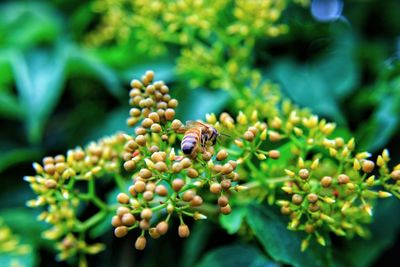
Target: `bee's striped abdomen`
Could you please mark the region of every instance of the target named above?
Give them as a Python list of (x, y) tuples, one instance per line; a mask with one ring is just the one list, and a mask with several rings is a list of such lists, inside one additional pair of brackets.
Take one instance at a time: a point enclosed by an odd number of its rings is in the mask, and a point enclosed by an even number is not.
[(181, 143), (181, 150), (182, 150), (184, 154), (188, 155), (192, 154), (195, 150), (199, 141), (200, 131), (199, 129), (193, 128), (195, 129), (191, 129), (186, 132)]

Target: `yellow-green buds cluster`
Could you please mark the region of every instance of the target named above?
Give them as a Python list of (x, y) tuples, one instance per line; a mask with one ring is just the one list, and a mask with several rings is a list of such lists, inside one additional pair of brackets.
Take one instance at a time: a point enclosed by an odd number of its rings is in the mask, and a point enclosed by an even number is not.
[[(367, 236), (366, 224), (371, 221), (375, 199), (389, 197), (393, 195), (399, 196), (400, 164), (390, 170), (387, 165), (390, 159), (388, 151), (384, 150), (375, 161), (370, 160), (371, 155), (367, 152), (355, 153), (355, 140), (351, 139), (346, 141), (340, 137), (329, 139), (335, 128), (335, 124), (320, 119), (306, 110), (301, 110), (285, 100), (280, 111), (276, 109), (269, 113), (262, 113), (256, 106), (239, 112), (235, 120), (227, 113), (222, 113), (218, 122), (214, 114), (207, 115), (207, 121), (222, 132), (226, 132), (233, 136), (222, 145), (229, 148), (233, 157), (239, 164), (238, 172), (248, 183), (243, 186), (259, 190), (246, 190), (244, 194), (261, 199), (265, 196), (270, 204), (280, 205), (282, 214), (290, 216), (289, 230), (304, 231), (309, 234), (301, 249), (305, 249), (312, 235), (322, 245), (326, 244), (322, 233), (331, 232), (337, 235), (351, 237), (355, 235)], [(280, 159), (283, 151), (285, 159)]]
[(16, 256), (29, 253), (31, 249), (30, 245), (22, 244), (21, 243), (18, 236), (14, 234), (10, 228), (5, 224), (2, 218), (0, 218), (0, 255), (3, 253), (10, 253)]
[[(326, 245), (321, 232), (332, 232), (337, 235), (351, 237), (356, 234), (365, 237), (367, 233), (366, 223), (370, 222), (373, 214), (374, 199), (388, 197), (395, 193), (399, 186), (390, 181), (391, 175), (395, 170), (390, 173), (387, 166), (390, 159), (386, 149), (375, 161), (368, 159), (371, 155), (367, 152), (355, 153), (355, 142), (353, 138), (346, 142), (340, 137), (333, 139), (327, 138), (334, 129), (334, 125), (319, 119), (315, 116), (305, 117), (291, 113), (289, 117), (290, 127), (283, 128), (285, 136), (291, 136), (293, 142), (291, 149), (294, 153), (293, 162), (296, 162), (295, 166), (285, 169), (286, 179), (281, 188), (286, 194), (286, 199), (277, 200), (277, 204), (281, 206), (281, 214), (290, 215), (289, 230), (302, 230), (310, 235), (303, 241), (302, 250), (306, 249), (311, 235), (322, 245)], [(376, 186), (380, 186), (377, 191)]]
[(233, 24), (228, 27), (227, 31), (231, 34), (238, 34), (245, 37), (250, 36), (268, 36), (275, 37), (288, 31), (287, 25), (281, 24), (276, 24), (276, 22), (280, 17), (282, 12), (286, 7), (288, 3), (287, 1), (236, 1), (233, 13), (236, 20)]
[[(132, 174), (132, 183), (127, 190), (118, 194), (117, 200), (120, 204), (111, 222), (115, 229), (115, 237), (124, 237), (131, 229), (140, 228), (141, 232), (134, 245), (138, 249), (144, 249), (146, 245), (146, 231), (153, 239), (165, 234), (168, 230), (172, 215), (176, 214), (181, 221), (178, 231), (179, 237), (188, 237), (190, 232), (188, 227), (183, 220), (184, 216), (192, 217), (196, 220), (207, 218), (201, 212), (204, 199), (203, 195), (212, 192), (222, 214), (228, 214), (232, 211), (229, 202), (230, 191), (237, 189), (237, 182), (240, 176), (235, 171), (237, 163), (229, 158), (228, 152), (224, 150), (217, 151), (211, 144), (202, 148), (199, 137), (197, 150), (201, 152), (188, 157), (181, 152), (176, 153), (174, 146), (183, 136), (186, 130), (181, 121), (174, 118), (175, 112), (178, 102), (169, 96), (167, 86), (162, 82), (153, 82), (154, 73), (149, 71), (143, 76), (141, 81), (133, 80), (131, 84), (133, 88), (130, 93), (130, 103), (134, 106), (131, 110), (128, 122), (131, 126), (142, 120), (141, 125), (136, 128), (133, 135), (129, 136), (124, 148), (124, 169)], [(154, 131), (154, 125), (158, 125), (160, 130)]]
[[(123, 146), (126, 142), (126, 138), (124, 134), (116, 134), (116, 135), (104, 138), (97, 142), (93, 142), (84, 148), (79, 147), (68, 151), (66, 156), (62, 155), (58, 155), (54, 157), (44, 157), (42, 164), (36, 163), (33, 164), (36, 174), (33, 176), (25, 176), (24, 180), (30, 183), (32, 190), (37, 194), (37, 198), (27, 202), (27, 205), (34, 208), (43, 207), (44, 211), (39, 215), (38, 219), (47, 222), (53, 226), (41, 234), (44, 238), (57, 241), (57, 247), (60, 251), (59, 258), (64, 259), (75, 256), (78, 253), (85, 253), (92, 254), (97, 253), (105, 247), (101, 244), (88, 245), (84, 240), (79, 240), (79, 236), (81, 236), (92, 227), (100, 222), (106, 215), (107, 205), (96, 196), (95, 187), (96, 179), (107, 174), (119, 175), (121, 169)], [(95, 216), (84, 221), (81, 220), (77, 210), (79, 206), (89, 202), (93, 203), (98, 209), (100, 215)], [(82, 189), (87, 192), (81, 192)]]
[[(173, 216), (177, 216), (180, 222), (177, 231), (179, 237), (186, 238), (191, 233), (183, 218), (205, 219), (206, 215), (229, 214), (236, 205), (245, 205), (251, 200), (280, 205), (282, 214), (290, 216), (289, 230), (304, 231), (309, 235), (303, 242), (302, 249), (306, 249), (312, 236), (321, 244), (325, 246), (324, 233), (331, 232), (340, 236), (367, 235), (366, 224), (372, 219), (374, 199), (395, 196), (400, 197), (400, 165), (389, 168), (390, 155), (386, 149), (373, 161), (369, 152), (355, 153), (355, 139), (345, 140), (340, 137), (330, 138), (336, 125), (296, 107), (288, 101), (279, 102), (279, 97), (272, 93), (253, 100), (251, 92), (242, 104), (243, 108), (234, 116), (225, 112), (219, 115), (211, 114), (206, 115), (206, 127), (214, 127), (218, 133), (217, 142), (204, 142), (209, 137), (203, 128), (189, 131), (190, 127), (174, 117), (178, 102), (170, 96), (168, 87), (161, 81), (154, 81), (154, 73), (148, 70), (141, 80), (132, 80), (130, 95), (131, 110), (128, 125), (136, 127), (132, 134), (118, 134), (90, 144), (86, 147), (70, 150), (66, 156), (47, 157), (43, 159), (43, 164), (33, 163), (37, 175), (25, 177), (38, 197), (28, 202), (31, 207), (45, 206), (45, 211), (38, 217), (54, 226), (43, 234), (47, 239), (57, 240), (60, 259), (67, 259), (79, 253), (96, 253), (103, 248), (102, 244), (87, 245), (84, 237), (85, 233), (104, 219), (111, 211), (113, 215), (111, 222), (116, 237), (125, 237), (130, 230), (138, 229), (139, 233), (134, 245), (139, 251), (146, 247), (148, 236), (156, 240), (171, 228)], [(105, 174), (111, 174), (120, 192), (116, 197), (117, 205), (108, 205), (97, 196), (95, 188), (97, 178)], [(197, 141), (196, 153), (186, 156), (178, 147), (185, 134), (192, 134)], [(77, 207), (87, 202), (98, 208), (98, 213), (84, 221), (80, 220)], [(258, 92), (275, 92), (272, 86), (267, 83), (255, 82)], [(128, 185), (124, 184), (121, 173), (131, 179)], [(241, 194), (232, 194), (233, 190)]]
[(163, 81), (157, 81), (153, 83), (154, 75), (153, 71), (147, 71), (143, 76), (141, 81), (135, 79), (131, 81), (131, 85), (132, 89), (129, 93), (130, 97), (129, 104), (134, 107), (130, 109), (130, 118), (128, 118), (127, 122), (129, 126), (134, 126), (141, 119), (141, 127), (136, 129), (137, 135), (142, 135), (149, 130), (154, 133), (158, 133), (162, 132), (161, 125), (165, 125), (167, 121), (172, 121), (175, 116), (175, 109), (178, 104), (177, 100), (171, 97), (169, 93), (169, 89), (167, 85), (165, 85)]

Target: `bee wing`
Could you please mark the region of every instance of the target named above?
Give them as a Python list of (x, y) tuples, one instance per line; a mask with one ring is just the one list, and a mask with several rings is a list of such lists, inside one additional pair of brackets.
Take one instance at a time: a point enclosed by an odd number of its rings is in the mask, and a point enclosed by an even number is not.
[(210, 127), (199, 121), (195, 121), (189, 120), (191, 121), (186, 121), (185, 127), (188, 129), (201, 126), (208, 127)]

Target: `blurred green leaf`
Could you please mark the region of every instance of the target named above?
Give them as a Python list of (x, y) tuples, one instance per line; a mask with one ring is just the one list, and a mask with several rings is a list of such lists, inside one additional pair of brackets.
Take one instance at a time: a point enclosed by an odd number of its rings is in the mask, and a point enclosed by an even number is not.
[(18, 102), (18, 99), (13, 95), (7, 92), (3, 91), (0, 90), (0, 116), (2, 116), (8, 118), (16, 119), (20, 119), (24, 117), (24, 111), (21, 107)]
[(328, 248), (317, 247), (317, 245), (310, 244), (310, 247), (304, 252), (300, 251), (302, 237), (305, 237), (300, 233), (287, 230), (285, 222), (279, 217), (267, 208), (253, 204), (248, 207), (248, 213), (246, 217), (247, 222), (264, 249), (274, 260), (295, 266), (305, 266), (309, 267), (314, 266), (331, 266), (332, 264), (329, 259), (330, 249)]
[[(69, 26), (70, 24), (72, 34), (77, 35), (77, 38), (81, 37), (80, 36), (85, 34), (85, 29), (86, 31), (89, 26), (90, 28), (90, 22), (93, 21), (93, 16), (94, 18), (95, 14), (92, 9), (93, 3), (94, 2), (89, 1), (87, 2), (83, 2), (80, 6), (76, 6), (76, 10), (72, 15), (72, 16), (69, 21)], [(74, 2), (70, 4), (74, 5)]]
[(64, 43), (60, 43), (58, 47), (53, 51), (41, 50), (35, 50), (24, 56), (19, 52), (15, 51), (14, 55), (11, 60), (12, 65), (15, 77), (16, 85), (19, 94), (21, 106), (26, 110), (26, 125), (30, 142), (37, 143), (41, 140), (42, 135), (46, 121), (58, 102), (64, 87), (66, 61), (68, 52), (65, 48)]
[(336, 40), (336, 45), (332, 48), (333, 52), (327, 54), (318, 60), (304, 64), (298, 63), (292, 59), (281, 59), (270, 68), (269, 72), (271, 77), (275, 79), (283, 85), (283, 90), (287, 96), (300, 105), (311, 108), (313, 112), (330, 118), (341, 124), (345, 124), (346, 122), (339, 105), (341, 100), (355, 89), (358, 83), (359, 77), (358, 71), (353, 53), (354, 47), (354, 41), (348, 37)]
[(12, 69), (10, 63), (10, 57), (12, 56), (12, 52), (11, 49), (0, 49), (0, 74), (1, 72), (0, 79), (0, 92), (6, 91), (8, 92), (9, 86), (10, 88), (13, 83), (13, 76)]
[(344, 123), (344, 118), (332, 93), (323, 77), (318, 73), (314, 73), (317, 69), (314, 70), (310, 67), (301, 65), (290, 59), (282, 59), (272, 69), (272, 77), (275, 77), (283, 86), (283, 90), (288, 97), (301, 106), (308, 107), (314, 112), (320, 115), (329, 117), (341, 123)]
[(279, 266), (270, 260), (261, 252), (257, 248), (250, 246), (241, 245), (233, 245), (221, 247), (213, 250), (207, 253), (196, 267), (229, 267), (233, 266), (248, 267), (272, 267)]
[(70, 44), (68, 52), (68, 75), (77, 76), (81, 77), (85, 76), (98, 79), (105, 84), (106, 87), (111, 94), (122, 101), (122, 100), (126, 99), (127, 92), (123, 90), (117, 75), (113, 70), (103, 63), (97, 58), (90, 54), (89, 52)]
[(217, 113), (221, 112), (226, 105), (230, 99), (230, 95), (226, 91), (220, 90), (209, 90), (202, 88), (198, 88), (194, 90), (187, 89), (182, 87), (170, 93), (179, 100), (179, 105), (177, 109), (177, 113), (176, 117), (178, 117), (184, 122), (188, 120), (196, 120), (204, 118), (207, 113)]
[(359, 128), (359, 132), (360, 142), (359, 147), (363, 150), (367, 150), (373, 152), (385, 146), (389, 140), (393, 135), (395, 133), (400, 121), (398, 114), (395, 110), (395, 101), (393, 101), (393, 98), (387, 97), (382, 101), (369, 120)]
[(242, 207), (239, 206), (234, 208), (230, 214), (226, 215), (220, 215), (219, 217), (219, 221), (221, 225), (224, 229), (226, 229), (229, 234), (234, 234), (239, 230), (242, 225), (244, 218), (246, 215), (246, 209)]
[(9, 167), (13, 165), (14, 165), (25, 162), (32, 161), (38, 158), (42, 155), (43, 151), (41, 149), (35, 148), (15, 148), (15, 149), (4, 151), (0, 151), (0, 173)]
[(210, 224), (206, 222), (200, 221), (192, 225), (191, 231), (190, 238), (186, 239), (183, 248), (182, 255), (179, 266), (182, 267), (187, 267), (194, 266), (202, 252), (206, 246), (209, 239), (210, 235), (212, 229)]
[(13, 253), (0, 253), (0, 266), (5, 266), (3, 267), (10, 266), (27, 267), (31, 267), (36, 266), (37, 258), (35, 250), (30, 252), (25, 254), (20, 255)]
[(390, 82), (385, 81), (378, 85), (372, 95), (376, 96), (378, 105), (368, 120), (360, 126), (357, 133), (360, 141), (359, 143), (360, 149), (368, 150), (373, 152), (384, 147), (396, 132), (400, 124), (400, 120), (399, 116), (400, 112), (400, 77)]
[(104, 220), (103, 220), (98, 224), (93, 227), (89, 232), (90, 239), (91, 238), (97, 238), (101, 236), (108, 231), (111, 231), (112, 227), (111, 223), (112, 217), (116, 214), (113, 212), (109, 212)]
[(114, 134), (118, 132), (126, 132), (133, 131), (126, 125), (126, 120), (129, 115), (129, 106), (124, 106), (111, 111), (103, 121), (99, 121), (97, 127), (93, 127), (85, 138), (85, 144), (93, 140), (96, 140), (100, 138), (105, 136)]
[(2, 15), (0, 18), (0, 45), (4, 46), (8, 46), (16, 48), (21, 48), (32, 47), (41, 42), (52, 42), (61, 32), (61, 24), (60, 15), (55, 12), (49, 5), (44, 2), (36, 2), (14, 1), (16, 2), (5, 3), (0, 6), (0, 12)]

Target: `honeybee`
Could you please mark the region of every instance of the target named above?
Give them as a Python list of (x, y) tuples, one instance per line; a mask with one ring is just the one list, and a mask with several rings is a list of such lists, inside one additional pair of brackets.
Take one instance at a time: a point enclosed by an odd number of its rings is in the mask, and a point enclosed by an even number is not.
[(216, 129), (212, 126), (198, 121), (188, 121), (185, 128), (187, 128), (181, 143), (181, 149), (184, 154), (194, 156), (196, 152), (200, 149), (205, 150), (207, 145), (215, 145), (218, 137), (220, 135)]

